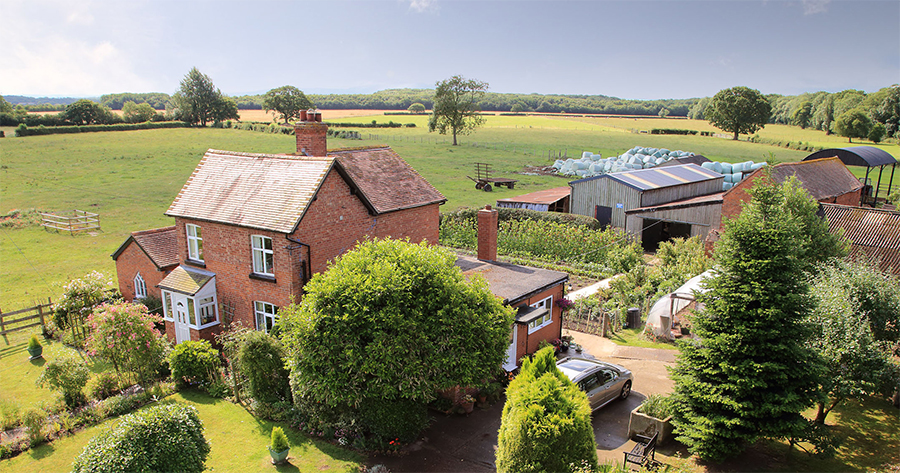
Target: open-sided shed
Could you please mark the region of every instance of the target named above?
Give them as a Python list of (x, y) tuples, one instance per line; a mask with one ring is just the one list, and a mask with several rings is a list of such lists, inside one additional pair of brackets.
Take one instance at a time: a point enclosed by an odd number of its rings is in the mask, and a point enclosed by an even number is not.
[(513, 197), (500, 199), (497, 200), (497, 208), (520, 208), (541, 211), (546, 211), (568, 213), (571, 187), (559, 187), (557, 188), (547, 189)]
[[(882, 149), (870, 146), (858, 146), (845, 148), (826, 149), (811, 154), (802, 160), (807, 161), (836, 156), (847, 166), (866, 166), (866, 173), (863, 191), (860, 197), (860, 205), (875, 205), (879, 195), (881, 184), (882, 175), (885, 166), (891, 165), (891, 173), (886, 194), (890, 196), (897, 159)], [(873, 168), (878, 168), (878, 182), (876, 186), (874, 195), (872, 195), (872, 187), (869, 183), (869, 175)]]

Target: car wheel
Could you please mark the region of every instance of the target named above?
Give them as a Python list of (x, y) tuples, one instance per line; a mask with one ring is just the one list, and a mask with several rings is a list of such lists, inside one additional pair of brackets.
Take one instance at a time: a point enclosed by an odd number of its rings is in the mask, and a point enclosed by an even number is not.
[(631, 382), (629, 381), (627, 382), (626, 382), (622, 389), (620, 396), (620, 398), (624, 400), (625, 399), (630, 395), (631, 389)]

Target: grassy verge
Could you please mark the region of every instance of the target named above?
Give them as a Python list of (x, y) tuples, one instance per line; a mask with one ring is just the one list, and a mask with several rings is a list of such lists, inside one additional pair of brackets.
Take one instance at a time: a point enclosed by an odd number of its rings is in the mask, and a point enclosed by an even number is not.
[(672, 350), (678, 350), (677, 346), (673, 343), (657, 342), (648, 340), (642, 336), (643, 328), (630, 328), (621, 330), (612, 334), (609, 339), (618, 345), (623, 346), (628, 346), (646, 348), (654, 348)]
[[(299, 471), (344, 472), (356, 472), (364, 460), (363, 456), (316, 439), (312, 439), (282, 424), (256, 419), (240, 406), (224, 400), (212, 398), (201, 393), (189, 391), (171, 396), (162, 402), (176, 402), (192, 405), (197, 408), (205, 428), (205, 435), (212, 447), (206, 466), (208, 471), (234, 472), (279, 471), (286, 472)], [(116, 424), (119, 419), (110, 419), (102, 424), (25, 452), (12, 459), (0, 461), (0, 471), (17, 472), (23, 471), (62, 472), (70, 471), (72, 462), (92, 437)], [(288, 464), (273, 468), (267, 447), (272, 428), (278, 425), (284, 428), (292, 446)]]

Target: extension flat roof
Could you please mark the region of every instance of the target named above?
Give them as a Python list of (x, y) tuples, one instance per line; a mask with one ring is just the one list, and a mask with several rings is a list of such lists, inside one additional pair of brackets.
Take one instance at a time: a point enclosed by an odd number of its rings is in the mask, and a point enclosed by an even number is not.
[(608, 178), (639, 190), (644, 191), (717, 179), (724, 179), (723, 175), (694, 164), (685, 164), (661, 168), (657, 167), (653, 168), (605, 174), (599, 176), (591, 177), (570, 182), (570, 185), (597, 179)]
[(882, 149), (870, 146), (857, 146), (855, 147), (827, 149), (810, 154), (802, 160), (806, 161), (836, 156), (846, 165), (872, 167), (894, 164), (898, 162), (894, 157)]
[(477, 274), (483, 276), (488, 283), (493, 294), (504, 299), (504, 303), (514, 306), (526, 298), (559, 284), (563, 284), (568, 281), (568, 273), (500, 262), (483, 261), (469, 256), (459, 255), (456, 264), (467, 278)]
[(521, 203), (544, 204), (551, 204), (570, 196), (571, 192), (571, 187), (559, 187), (557, 188), (543, 190), (508, 198), (499, 199), (497, 200), (498, 206), (500, 202), (508, 203)]

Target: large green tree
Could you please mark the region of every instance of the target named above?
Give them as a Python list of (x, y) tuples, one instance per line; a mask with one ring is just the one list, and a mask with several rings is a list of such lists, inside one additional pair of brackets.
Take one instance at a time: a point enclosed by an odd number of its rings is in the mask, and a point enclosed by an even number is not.
[(764, 127), (769, 120), (772, 108), (768, 100), (757, 90), (740, 86), (720, 91), (712, 98), (704, 112), (704, 116), (712, 125), (725, 131), (733, 133), (733, 140), (738, 140), (739, 134), (751, 134)]
[(214, 85), (210, 77), (202, 73), (195, 66), (185, 76), (180, 83), (180, 88), (172, 97), (175, 115), (179, 120), (191, 123), (198, 123), (205, 127), (208, 122), (239, 118), (236, 104), (233, 100), (226, 97)]
[(266, 111), (275, 111), (287, 125), (291, 119), (299, 118), (301, 110), (305, 110), (313, 107), (312, 103), (301, 90), (293, 86), (284, 86), (267, 91), (263, 100), (263, 106)]
[[(486, 282), (478, 276), (469, 282), (455, 265), (456, 255), (442, 248), (396, 240), (385, 239), (364, 242), (339, 258), (324, 273), (316, 274), (304, 288), (306, 293), (300, 303), (283, 308), (279, 314), (295, 400), (301, 409), (311, 406), (346, 412), (387, 437), (414, 438), (425, 425), (396, 419), (426, 419), (425, 406), (440, 390), (477, 384), (490, 377), (501, 366), (508, 344), (513, 311), (492, 294)], [(377, 417), (394, 419), (378, 421)]]
[(533, 359), (525, 359), (519, 375), (511, 382), (507, 390), (507, 399), (503, 409), (496, 453), (497, 472), (557, 472), (570, 471), (573, 465), (596, 472), (598, 461), (589, 405), (586, 395), (556, 367), (553, 349), (548, 347), (537, 352)]
[(816, 332), (810, 339), (810, 345), (820, 356), (825, 372), (821, 385), (823, 396), (819, 401), (815, 421), (823, 425), (828, 414), (845, 399), (852, 398), (861, 399), (869, 395), (878, 393), (889, 395), (895, 392), (900, 381), (900, 367), (891, 357), (897, 350), (898, 332), (900, 332), (900, 281), (880, 271), (874, 261), (863, 260), (843, 261), (825, 267), (812, 279), (811, 290), (813, 307), (809, 322)]
[(683, 345), (672, 375), (675, 382), (674, 397), (677, 407), (674, 421), (678, 438), (693, 453), (705, 459), (716, 461), (738, 454), (749, 444), (760, 438), (786, 438), (800, 435), (808, 424), (800, 413), (816, 401), (822, 372), (815, 352), (805, 344), (811, 332), (806, 324), (808, 287), (805, 274), (819, 261), (846, 253), (837, 236), (828, 233), (827, 224), (816, 216), (817, 203), (791, 178), (779, 186), (765, 180), (751, 190), (752, 198), (736, 219), (727, 222), (715, 252), (718, 264), (715, 275), (707, 284), (708, 291), (698, 296), (698, 301), (705, 305), (693, 318), (693, 330), (698, 338)]
[(489, 87), (487, 83), (472, 79), (466, 79), (458, 74), (446, 80), (437, 82), (434, 98), (433, 110), (428, 123), (429, 131), (437, 131), (441, 134), (445, 134), (449, 131), (453, 138), (453, 146), (457, 145), (457, 134), (467, 135), (486, 121), (479, 113), (478, 103), (484, 96)]
[(12, 105), (1, 96), (0, 97), (0, 113), (13, 113), (13, 109)]
[(811, 101), (804, 101), (799, 108), (797, 108), (792, 117), (792, 122), (797, 125), (804, 129), (809, 126), (812, 115), (813, 106)]
[(108, 109), (93, 101), (86, 99), (80, 99), (67, 106), (65, 112), (65, 119), (77, 125), (88, 125), (103, 122), (106, 114), (109, 114)]
[(129, 123), (140, 123), (149, 121), (156, 115), (156, 111), (150, 104), (146, 103), (137, 104), (132, 101), (128, 101), (123, 106), (122, 110), (125, 121)]
[(900, 130), (900, 85), (894, 84), (889, 88), (881, 102), (875, 108), (873, 112), (873, 119), (885, 125), (887, 136), (895, 138)]
[(848, 137), (848, 142), (852, 142), (852, 138), (858, 138), (862, 139), (867, 137), (872, 126), (871, 121), (865, 111), (857, 108), (846, 111), (839, 115), (834, 124), (836, 133), (841, 136)]

